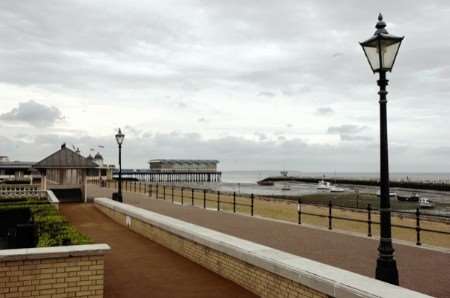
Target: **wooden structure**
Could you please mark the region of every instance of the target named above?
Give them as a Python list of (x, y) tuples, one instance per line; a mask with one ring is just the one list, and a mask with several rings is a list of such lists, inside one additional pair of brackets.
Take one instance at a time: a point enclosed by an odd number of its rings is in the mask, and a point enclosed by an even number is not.
[[(220, 182), (222, 173), (218, 171), (162, 171), (144, 170), (122, 169), (122, 178), (127, 179), (138, 180), (150, 182), (167, 182), (171, 183), (180, 182)], [(118, 170), (113, 171), (113, 177), (116, 179), (118, 176)]]
[[(126, 179), (139, 180), (151, 182), (167, 182), (171, 183), (178, 182), (220, 182), (222, 173), (217, 170), (218, 160), (206, 160), (184, 159), (155, 159), (149, 161), (150, 170), (135, 169), (122, 169), (122, 178)], [(113, 176), (118, 177), (118, 171), (116, 169)]]
[(217, 171), (217, 165), (219, 161), (217, 160), (206, 160), (184, 159), (155, 159), (149, 161), (150, 169), (155, 172), (194, 172), (201, 171), (206, 172), (204, 171), (212, 172)]
[(38, 170), (41, 174), (41, 190), (54, 189), (81, 189), (82, 200), (87, 201), (87, 171), (98, 167), (98, 165), (79, 154), (80, 153), (75, 152), (68, 148), (63, 144), (59, 150), (33, 165), (33, 168)]

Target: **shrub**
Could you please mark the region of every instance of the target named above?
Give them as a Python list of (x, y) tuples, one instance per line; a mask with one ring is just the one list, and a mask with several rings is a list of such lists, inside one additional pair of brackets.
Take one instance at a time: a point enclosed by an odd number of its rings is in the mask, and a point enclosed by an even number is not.
[(54, 206), (44, 201), (38, 201), (28, 200), (25, 202), (12, 202), (9, 204), (0, 204), (0, 214), (23, 214), (27, 209), (31, 213), (33, 221), (38, 225), (38, 232), (37, 247), (72, 245), (86, 244), (91, 243), (90, 239), (79, 232), (62, 216)]

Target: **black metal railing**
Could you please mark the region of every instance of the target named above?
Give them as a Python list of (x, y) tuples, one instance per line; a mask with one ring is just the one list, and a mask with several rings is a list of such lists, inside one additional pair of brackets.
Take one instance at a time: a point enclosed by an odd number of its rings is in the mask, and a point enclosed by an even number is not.
[[(371, 204), (368, 204), (367, 209), (367, 220), (355, 218), (333, 215), (333, 205), (330, 200), (328, 204), (328, 214), (323, 214), (312, 212), (307, 212), (302, 209), (302, 205), (324, 207), (323, 205), (310, 203), (306, 204), (303, 204), (301, 199), (299, 199), (297, 205), (298, 219), (298, 223), (302, 225), (302, 214), (312, 216), (326, 218), (328, 219), (328, 229), (333, 230), (333, 220), (338, 220), (355, 222), (367, 224), (367, 236), (372, 238), (372, 225), (380, 225), (380, 221), (375, 221), (371, 218), (375, 212), (378, 213), (378, 211), (372, 209)], [(446, 231), (434, 229), (424, 228), (421, 226), (422, 214), (420, 208), (416, 208), (415, 213), (397, 210), (391, 211), (394, 216), (400, 214), (411, 216), (411, 215), (415, 215), (415, 226), (392, 223), (392, 227), (416, 231), (416, 245), (422, 245), (421, 238), (421, 232), (437, 233), (438, 234), (450, 235), (450, 231)], [(335, 209), (344, 210), (355, 210), (355, 208), (345, 208), (335, 207)], [(361, 213), (361, 209), (356, 210), (356, 211)], [(438, 215), (438, 217), (447, 217)]]
[[(170, 200), (171, 203), (183, 206), (187, 205), (192, 206), (219, 211), (229, 211), (235, 213), (247, 209), (249, 214), (254, 217), (255, 205), (255, 194), (246, 195), (233, 193), (223, 193), (202, 188), (195, 188), (170, 184), (165, 184), (130, 181), (124, 180), (122, 188), (126, 191), (133, 191), (148, 194), (149, 198), (154, 196), (157, 200)], [(322, 203), (305, 203), (298, 199), (297, 204), (297, 223), (302, 224), (304, 214), (305, 215), (327, 219), (327, 228), (332, 231), (336, 220), (361, 223), (367, 225), (367, 237), (373, 237), (372, 229), (374, 225), (380, 225), (380, 222), (373, 219), (374, 215), (379, 215), (378, 211), (368, 204), (366, 209), (339, 206), (333, 204), (331, 200), (325, 205)], [(427, 228), (422, 226), (422, 221), (429, 221), (430, 215), (422, 212), (418, 207), (414, 212), (395, 210), (391, 213), (398, 218), (407, 217), (411, 219), (415, 219), (415, 225), (409, 225), (392, 223), (392, 227), (410, 230), (415, 230), (415, 235), (416, 245), (422, 245), (421, 239), (423, 232), (445, 235), (450, 235), (450, 231)], [(366, 214), (366, 219), (336, 215), (335, 210), (341, 210), (354, 211), (362, 217)], [(117, 180), (109, 181), (102, 183), (94, 180), (90, 182), (104, 186), (117, 189), (118, 185)], [(304, 210), (303, 206), (311, 206), (323, 208), (327, 208), (327, 212), (324, 213), (312, 212)], [(432, 216), (436, 218), (441, 218), (450, 221), (449, 216), (438, 215)], [(185, 204), (186, 200), (190, 200), (190, 204)], [(228, 196), (228, 200), (223, 198)]]

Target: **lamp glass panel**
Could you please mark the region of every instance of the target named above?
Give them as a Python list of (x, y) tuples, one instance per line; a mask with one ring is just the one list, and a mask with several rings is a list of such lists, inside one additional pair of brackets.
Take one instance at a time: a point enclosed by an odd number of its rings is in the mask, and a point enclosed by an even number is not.
[(367, 45), (363, 46), (363, 49), (366, 55), (371, 68), (374, 72), (379, 70), (380, 66), (379, 53), (378, 48), (373, 44), (375, 46), (369, 45)]
[(401, 42), (394, 42), (390, 41), (392, 42), (382, 42), (382, 58), (381, 56), (382, 61), (382, 65), (383, 69), (387, 70), (391, 70), (395, 61), (396, 56), (400, 46)]
[(125, 134), (120, 133), (116, 134), (116, 137), (115, 135), (117, 143), (120, 145), (122, 144), (125, 136), (123, 135)]

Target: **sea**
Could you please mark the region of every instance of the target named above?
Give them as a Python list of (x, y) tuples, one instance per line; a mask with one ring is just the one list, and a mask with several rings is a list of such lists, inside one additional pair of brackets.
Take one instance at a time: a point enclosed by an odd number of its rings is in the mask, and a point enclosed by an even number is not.
[[(222, 171), (222, 181), (225, 183), (255, 183), (260, 180), (270, 176), (280, 176), (280, 171), (261, 170), (263, 171)], [(288, 176), (310, 177), (323, 178), (332, 180), (334, 178), (340, 178), (359, 179), (363, 180), (372, 179), (374, 180), (379, 179), (379, 173), (359, 172), (312, 172), (288, 171)], [(421, 173), (395, 172), (390, 174), (390, 181), (409, 181), (432, 182), (443, 182), (450, 183), (450, 173)]]
[[(258, 181), (271, 176), (281, 176), (280, 171), (260, 170), (262, 171), (222, 171), (222, 181), (215, 183), (199, 183), (199, 186), (223, 192), (235, 192), (239, 194), (271, 195), (276, 196), (291, 196), (296, 197), (304, 195), (318, 193), (317, 185), (312, 183), (293, 182), (289, 182), (289, 190), (285, 190), (286, 182), (275, 183), (273, 186), (262, 186), (257, 184)], [(415, 190), (391, 187), (391, 191), (404, 196), (411, 195), (416, 193), (423, 197), (427, 197), (436, 203), (440, 203), (439, 208), (435, 208), (431, 213), (450, 215), (450, 192), (430, 190)], [(379, 173), (341, 172), (310, 172), (288, 171), (288, 176), (312, 177), (321, 178), (332, 183), (334, 178), (366, 179), (379, 180)], [(450, 183), (450, 173), (390, 173), (390, 181), (412, 181), (435, 182), (443, 182)], [(376, 194), (380, 188), (375, 186), (337, 185), (350, 192), (358, 191), (361, 193), (371, 193)]]

